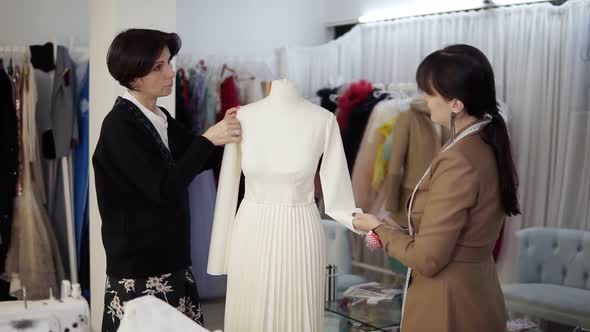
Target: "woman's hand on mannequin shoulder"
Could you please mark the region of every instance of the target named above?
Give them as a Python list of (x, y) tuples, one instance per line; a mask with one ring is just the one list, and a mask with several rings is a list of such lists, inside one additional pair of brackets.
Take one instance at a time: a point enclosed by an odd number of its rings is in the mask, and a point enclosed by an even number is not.
[(240, 142), (242, 137), (242, 133), (240, 123), (236, 116), (239, 107), (232, 108), (227, 111), (223, 120), (212, 126), (208, 129), (206, 131), (202, 136), (206, 138), (210, 141), (216, 146), (219, 146), (231, 143), (236, 143)]

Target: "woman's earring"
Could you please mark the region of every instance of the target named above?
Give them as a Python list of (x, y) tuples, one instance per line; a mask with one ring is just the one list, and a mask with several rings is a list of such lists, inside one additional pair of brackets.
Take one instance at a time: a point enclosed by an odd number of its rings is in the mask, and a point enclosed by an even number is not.
[(455, 112), (451, 112), (450, 128), (451, 134), (451, 138), (450, 140), (452, 144), (454, 142), (455, 134), (455, 130), (456, 114)]

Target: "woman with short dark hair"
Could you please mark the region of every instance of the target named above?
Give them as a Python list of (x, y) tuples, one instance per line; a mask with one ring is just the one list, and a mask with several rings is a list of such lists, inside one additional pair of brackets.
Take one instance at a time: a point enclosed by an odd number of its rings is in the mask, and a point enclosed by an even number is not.
[(451, 139), (441, 150), (414, 190), (408, 202), (408, 220), (389, 220), (384, 224), (374, 216), (361, 213), (354, 222), (355, 227), (365, 231), (372, 231), (380, 238), (387, 253), (409, 267), (402, 322), (402, 331), (481, 332), (497, 332), (506, 330), (506, 309), (492, 254), (493, 249), (505, 217), (519, 214), (517, 173), (513, 162), (507, 128), (497, 106), (493, 70), (485, 55), (475, 47), (467, 45), (452, 45), (431, 54), (423, 60), (417, 71), (416, 79), (431, 112), (431, 118), (435, 122), (451, 129)]
[(229, 110), (223, 120), (210, 128), (201, 136), (195, 137), (169, 114), (164, 108), (156, 106), (157, 98), (169, 95), (172, 91), (175, 74), (170, 62), (182, 45), (178, 35), (155, 30), (131, 29), (118, 34), (109, 48), (107, 59), (108, 70), (115, 79), (128, 90), (122, 97), (118, 97), (112, 109), (104, 119), (93, 159), (97, 196), (102, 223), (102, 238), (107, 260), (107, 276), (102, 331), (116, 331), (123, 315), (123, 303), (144, 295), (153, 295), (167, 302), (201, 325), (203, 321), (196, 284), (190, 268), (190, 222), (187, 186), (197, 174), (220, 163), (222, 152), (220, 145), (241, 141), (241, 128), (236, 116), (237, 109)]

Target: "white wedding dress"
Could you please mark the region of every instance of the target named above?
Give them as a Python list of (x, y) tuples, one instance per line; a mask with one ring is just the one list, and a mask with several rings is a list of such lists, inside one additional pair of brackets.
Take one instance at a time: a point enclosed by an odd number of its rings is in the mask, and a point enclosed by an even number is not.
[[(325, 266), (325, 240), (317, 207), (314, 201), (314, 180), (319, 161), (322, 156), (320, 173), (326, 213), (352, 230), (352, 213), (361, 211), (355, 208), (350, 179), (338, 125), (332, 113), (301, 98), (290, 81), (274, 81), (269, 97), (241, 108), (238, 113), (243, 135), (242, 143), (226, 145), (220, 177), (208, 267), (209, 274), (228, 274), (224, 332), (244, 331), (295, 332), (323, 330), (323, 317)], [(238, 188), (241, 169), (245, 176), (245, 196), (236, 215)]]

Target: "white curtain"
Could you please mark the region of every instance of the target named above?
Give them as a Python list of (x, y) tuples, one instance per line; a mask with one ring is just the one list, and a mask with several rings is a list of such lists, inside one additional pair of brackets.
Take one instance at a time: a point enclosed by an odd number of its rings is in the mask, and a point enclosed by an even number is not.
[(283, 49), (280, 61), (284, 62), (283, 75), (295, 81), (309, 98), (319, 89), (337, 82), (367, 79), (373, 82), (413, 82), (418, 64), (426, 55), (449, 44), (466, 43), (480, 48), (491, 61), (495, 73), (498, 98), (506, 102), (510, 110), (510, 129), (515, 159), (520, 178), (520, 195), (523, 214), (507, 223), (503, 253), (500, 258), (500, 268), (503, 280), (510, 279), (511, 261), (508, 254), (514, 246), (514, 232), (521, 228), (535, 226), (569, 228), (590, 230), (590, 85), (590, 0), (571, 0), (560, 6), (544, 3), (419, 17), (357, 26), (341, 38), (319, 47)]

